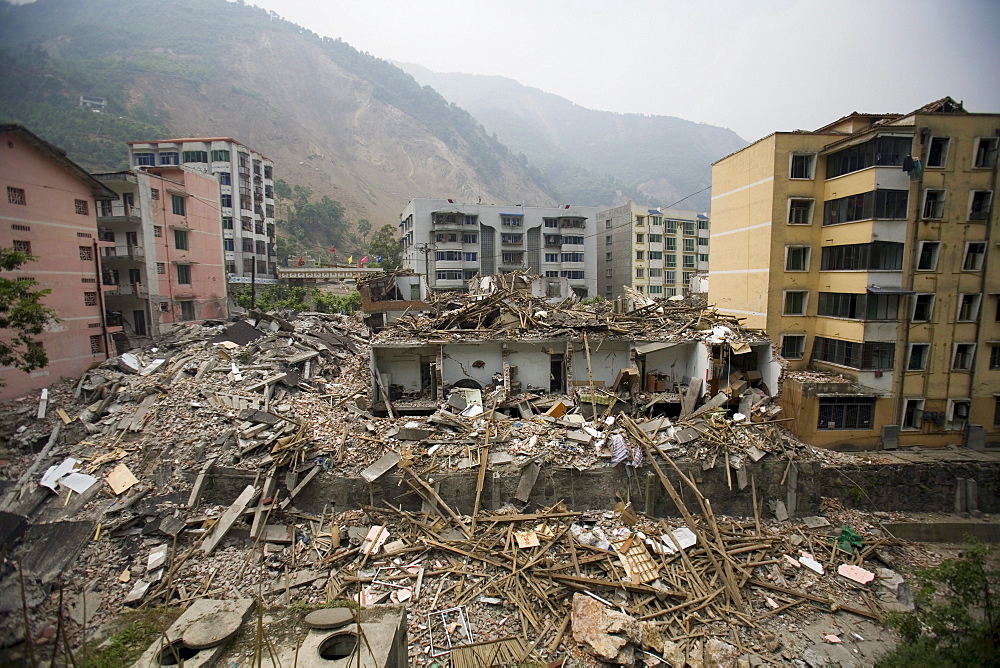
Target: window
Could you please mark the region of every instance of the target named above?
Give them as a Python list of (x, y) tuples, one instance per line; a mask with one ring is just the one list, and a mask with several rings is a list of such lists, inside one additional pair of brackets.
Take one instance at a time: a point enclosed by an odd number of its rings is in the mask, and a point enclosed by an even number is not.
[(89, 337), (90, 341), (90, 348), (91, 354), (98, 354), (102, 352), (101, 339), (101, 335), (92, 335)]
[(986, 250), (986, 242), (968, 242), (966, 245), (962, 271), (982, 271)]
[(924, 404), (924, 399), (919, 398), (915, 399), (905, 399), (903, 417), (901, 428), (914, 430), (921, 429)]
[(609, 266), (606, 270), (606, 277), (610, 279), (613, 275), (613, 269)]
[(85, 306), (97, 306), (97, 292), (84, 292), (84, 300)]
[(934, 241), (919, 241), (918, 255), (916, 271), (935, 271), (940, 247), (940, 242)]
[(638, 233), (640, 234), (636, 234), (636, 243), (640, 244), (645, 242), (644, 241), (644, 234)]
[(911, 320), (915, 322), (929, 322), (932, 318), (935, 295), (931, 293), (923, 293), (914, 295), (914, 305)]
[(522, 226), (522, 216), (506, 215), (501, 215), (501, 222), (502, 226), (518, 228)]
[(957, 319), (960, 322), (972, 322), (978, 319), (980, 306), (981, 294), (975, 293), (963, 293), (959, 295), (959, 305)]
[[(244, 237), (245, 238), (241, 238), (241, 248), (242, 252), (249, 253), (254, 253), (254, 246), (253, 239)], [(442, 255), (439, 252), (438, 255)], [(443, 259), (438, 257), (437, 259)]]
[(263, 170), (263, 175), (265, 179), (273, 179), (273, 165), (264, 165)]
[(614, 255), (610, 252), (607, 252), (606, 255), (606, 262), (611, 262), (612, 260), (612, 255)]
[(688, 253), (695, 253), (695, 239), (691, 238), (683, 238), (683, 252)]
[(813, 354), (815, 360), (862, 370), (878, 370), (893, 369), (895, 342), (871, 342), (861, 343), (823, 337), (816, 337)]
[(476, 262), (478, 258), (478, 252), (464, 252), (464, 260), (467, 262)]
[(666, 237), (665, 250), (670, 251), (677, 251), (677, 241), (676, 237)]
[(612, 228), (612, 222), (609, 218), (607, 221), (606, 219), (605, 229), (608, 230)]
[(682, 274), (682, 283), (687, 287), (690, 283), (691, 277), (694, 272), (687, 271), (683, 271)]
[(636, 251), (636, 260), (639, 261), (643, 261), (644, 259), (645, 252), (641, 250), (637, 250), (639, 251)]
[(248, 232), (253, 232), (253, 221), (251, 217), (247, 216), (243, 216), (241, 219), (241, 230)]
[(823, 247), (821, 251), (821, 271), (872, 271), (876, 270), (901, 271), (902, 264), (904, 244), (892, 242), (873, 242), (860, 244), (849, 244)]
[(226, 186), (232, 185), (231, 174), (230, 172), (218, 172), (218, 176), (220, 185), (228, 185)]
[(161, 262), (157, 262), (156, 264), (156, 268), (157, 274), (162, 275), (166, 274), (165, 267), (165, 263)]
[(787, 224), (792, 225), (807, 225), (811, 224), (814, 201), (813, 199), (807, 199), (793, 198), (789, 200), (789, 211)]
[(86, 200), (76, 199), (74, 201), (74, 209), (76, 214), (81, 215), (89, 215), (89, 210), (88, 203)]
[(639, 268), (636, 268), (636, 278), (644, 278), (645, 274), (645, 269), (641, 267), (637, 267)]
[(650, 216), (650, 226), (661, 226), (663, 221), (662, 216)]
[(824, 202), (824, 226), (871, 219), (906, 219), (908, 197), (908, 190), (884, 190), (880, 189)]
[(790, 161), (790, 179), (813, 179), (815, 159), (815, 154), (802, 154), (792, 153)]
[(12, 243), (13, 250), (26, 253), (31, 254), (31, 242), (22, 240), (13, 240)]
[(970, 197), (970, 204), (968, 218), (969, 220), (984, 221), (989, 219), (991, 209), (992, 191), (984, 190), (972, 191)]
[(786, 290), (784, 296), (784, 302), (783, 315), (805, 315), (808, 291), (798, 291)]
[(973, 164), (974, 168), (992, 168), (996, 165), (997, 159), (998, 138), (994, 137), (981, 137), (976, 139)]
[(258, 255), (266, 255), (266, 242), (262, 240), (255, 240), (255, 253)]
[[(648, 251), (647, 256), (650, 261), (655, 260), (663, 260), (663, 251)], [(671, 256), (676, 262), (676, 256)]]
[[(264, 234), (264, 223), (261, 221), (255, 221), (254, 226), (254, 230), (255, 234), (262, 235)], [(453, 237), (452, 241), (456, 240)]]
[(911, 154), (912, 141), (910, 137), (901, 137), (881, 136), (860, 144), (848, 147), (827, 156), (826, 167), (826, 178), (830, 179), (845, 174), (876, 166), (902, 166), (905, 158)]
[(233, 217), (229, 216), (223, 216), (222, 219), (222, 226), (224, 230), (230, 230), (234, 229)]
[(559, 262), (559, 253), (544, 253), (544, 262)]
[(155, 154), (148, 152), (137, 152), (133, 154), (135, 166), (155, 166)]
[(176, 215), (183, 216), (185, 215), (185, 199), (182, 195), (171, 194), (172, 213)]
[(950, 138), (946, 137), (932, 137), (930, 143), (927, 160), (926, 167), (931, 168), (938, 168), (945, 167), (947, 159), (948, 150), (950, 143)]
[(8, 203), (18, 205), (26, 205), (25, 189), (19, 188), (11, 187), (7, 186)]
[(635, 225), (638, 227), (644, 227), (645, 225), (645, 217), (643, 216), (636, 216), (635, 221)]
[(701, 262), (708, 262), (709, 260), (709, 255), (707, 254), (698, 254), (698, 261)]
[(949, 401), (947, 416), (947, 422), (945, 428), (949, 430), (960, 430), (964, 429), (970, 415), (971, 402), (967, 399), (955, 399)]
[(818, 429), (823, 430), (870, 430), (876, 401), (872, 397), (820, 397)]
[(163, 229), (162, 226), (154, 225), (153, 228), (153, 236), (157, 238), (161, 238), (163, 233)]
[(663, 239), (663, 235), (659, 234), (648, 234), (648, 241), (651, 243), (662, 243)]
[[(659, 278), (664, 276), (664, 270), (661, 268), (649, 268), (649, 274), (648, 274), (650, 278)], [(666, 282), (674, 282), (673, 276), (677, 272), (666, 272), (667, 279)]]
[(709, 221), (707, 220), (699, 220), (698, 223), (698, 229), (701, 230), (708, 230), (709, 228)]
[(926, 219), (939, 219), (944, 216), (945, 190), (933, 190), (929, 189), (924, 191), (924, 204), (922, 212), (922, 217)]
[(696, 236), (696, 227), (695, 222), (691, 221), (683, 221), (683, 234), (686, 236)]
[(648, 288), (648, 294), (663, 294), (663, 286), (657, 285), (649, 285)]
[(584, 236), (562, 236), (562, 245), (584, 245)]
[(177, 273), (177, 282), (181, 285), (191, 285), (191, 265), (181, 264), (176, 265)]
[(666, 234), (671, 235), (676, 234), (677, 230), (677, 221), (670, 220), (665, 221), (665, 226), (664, 230)]
[(972, 368), (976, 345), (975, 343), (956, 343), (954, 346), (952, 362), (952, 370), (959, 371), (967, 371)]
[(478, 243), (478, 233), (464, 233), (462, 236), (462, 243), (467, 244), (473, 244)]
[(161, 166), (172, 165), (179, 165), (179, 153), (175, 151), (173, 152), (161, 152), (159, 155), (159, 163)]
[(792, 335), (786, 334), (781, 336), (781, 356), (787, 359), (802, 359), (804, 356), (805, 341), (806, 339), (805, 335)]
[(195, 306), (193, 301), (181, 301), (179, 302), (181, 309), (181, 320), (191, 320), (195, 319)]
[(221, 194), (220, 197), (220, 205), (223, 207), (232, 208), (233, 204), (232, 194)]
[[(15, 231), (20, 231), (29, 232), (31, 229), (29, 225), (15, 224), (11, 224), (11, 229)], [(81, 236), (85, 234), (89, 238), (92, 236), (88, 233), (78, 233), (78, 236)]]
[(558, 228), (559, 226), (558, 219), (554, 218), (543, 218), (543, 224), (545, 228)]
[(995, 399), (994, 417), (993, 422), (994, 427), (1000, 427), (1000, 396), (996, 396)]
[(154, 200), (159, 200), (159, 196), (160, 192), (159, 189), (153, 188), (150, 189), (151, 195), (151, 199)]
[(186, 230), (174, 230), (174, 236), (175, 248), (179, 250), (188, 250), (188, 238)]
[(991, 347), (989, 366), (990, 370), (995, 370), (1000, 369), (1000, 344), (993, 344)]
[(611, 245), (612, 243), (612, 239), (613, 239), (612, 235), (606, 235), (606, 245)]
[(683, 268), (690, 269), (694, 269), (696, 265), (694, 255), (686, 255), (686, 254), (682, 256), (682, 264)]
[(810, 246), (786, 246), (786, 254), (785, 271), (808, 271), (809, 267)]
[(89, 261), (93, 260), (92, 247), (88, 246), (79, 246), (79, 256), (81, 260)]
[(211, 150), (211, 158), (213, 162), (230, 162), (230, 151), (226, 150)]
[(578, 252), (565, 252), (561, 254), (561, 262), (584, 262), (584, 253)]
[(915, 343), (910, 345), (907, 366), (907, 370), (912, 371), (923, 371), (927, 369), (927, 365), (930, 349), (930, 344), (926, 343)]
[(184, 151), (182, 154), (182, 161), (185, 163), (208, 163), (208, 151)]
[[(677, 256), (673, 254), (670, 254), (665, 257), (665, 267), (677, 267)], [(650, 260), (654, 259), (653, 252), (650, 252)]]
[(235, 246), (234, 239), (231, 238), (223, 239), (224, 251), (235, 251)]

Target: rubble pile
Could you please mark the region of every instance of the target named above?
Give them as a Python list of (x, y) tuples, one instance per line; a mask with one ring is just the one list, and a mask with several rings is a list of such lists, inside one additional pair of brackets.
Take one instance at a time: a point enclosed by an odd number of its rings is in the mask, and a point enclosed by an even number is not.
[[(638, 661), (697, 665), (699, 655), (784, 663), (802, 649), (788, 621), (805, 622), (821, 612), (848, 619), (879, 619), (887, 607), (906, 606), (905, 586), (893, 570), (910, 562), (908, 550), (866, 520), (832, 507), (829, 520), (768, 521), (745, 467), (768, 456), (793, 461), (817, 455), (781, 430), (780, 406), (742, 374), (734, 374), (701, 404), (698, 382), (678, 388), (679, 415), (668, 418), (651, 410), (659, 389), (646, 390), (628, 368), (608, 387), (580, 386), (567, 393), (513, 392), (504, 380), (483, 389), (452, 387), (428, 415), (405, 415), (369, 367), (369, 333), (358, 317), (305, 313), (253, 313), (243, 321), (182, 326), (150, 347), (114, 357), (76, 380), (55, 384), (39, 397), (14, 402), (0, 416), (4, 453), (0, 518), (7, 555), (0, 577), (1, 644), (80, 642), (126, 607), (189, 606), (194, 600), (258, 600), (267, 606), (314, 605), (345, 599), (362, 606), (393, 603), (409, 610), (410, 664), (482, 665), (484, 656), (506, 656), (511, 662), (574, 657), (628, 665)], [(630, 312), (613, 305), (552, 304), (504, 290), (450, 309), (451, 297), (436, 297), (437, 315), (408, 314), (374, 340), (550, 336), (554, 333), (705, 340), (738, 348), (753, 336), (735, 322), (686, 302), (641, 302)], [(677, 522), (647, 517), (623, 499), (614, 512), (530, 507), (533, 485), (547, 469), (609, 467), (652, 470), (681, 515)], [(391, 483), (411, 493), (406, 508), (373, 496), (364, 507), (299, 509), (303, 491), (322, 481), (358, 477), (369, 485)], [(742, 520), (718, 517), (695, 483), (674, 462), (694, 459), (704, 468), (725, 467), (729, 487), (752, 495), (755, 518)], [(475, 502), (471, 513), (438, 493), (441, 477), (465, 471), (476, 475)], [(520, 475), (510, 506), (483, 511), (485, 476)], [(226, 506), (205, 503), (206, 490), (227, 480), (239, 480)], [(384, 398), (388, 417), (376, 416), (372, 396)]]

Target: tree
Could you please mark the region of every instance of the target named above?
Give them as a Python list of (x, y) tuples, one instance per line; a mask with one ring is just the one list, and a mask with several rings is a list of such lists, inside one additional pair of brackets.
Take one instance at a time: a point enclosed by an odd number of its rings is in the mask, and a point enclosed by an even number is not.
[(886, 623), (900, 632), (901, 640), (896, 649), (878, 660), (875, 665), (882, 668), (920, 666), (1000, 666), (1000, 611), (997, 604), (1000, 591), (1000, 569), (990, 548), (979, 541), (967, 540), (960, 558), (944, 560), (938, 567), (916, 570), (919, 587), (915, 594), (916, 609), (912, 613), (890, 615)]
[(367, 239), (368, 234), (371, 232), (371, 228), (372, 226), (369, 220), (365, 219), (360, 219), (357, 224), (357, 230), (361, 237)]
[[(394, 226), (390, 224), (385, 224), (373, 235), (369, 244), (369, 255), (371, 262), (388, 271), (400, 268), (402, 264), (402, 260), (399, 240), (396, 237), (396, 232)], [(380, 257), (382, 258), (381, 262), (376, 261)]]
[[(0, 339), (0, 366), (11, 366), (26, 372), (46, 366), (48, 362), (47, 355), (41, 343), (36, 338), (48, 323), (57, 321), (55, 312), (42, 304), (41, 299), (50, 293), (49, 289), (37, 290), (32, 289), (37, 283), (34, 279), (26, 277), (9, 278), (0, 276), (0, 329), (3, 333)], [(0, 272), (14, 271), (26, 262), (38, 259), (27, 253), (9, 248), (0, 248)]]

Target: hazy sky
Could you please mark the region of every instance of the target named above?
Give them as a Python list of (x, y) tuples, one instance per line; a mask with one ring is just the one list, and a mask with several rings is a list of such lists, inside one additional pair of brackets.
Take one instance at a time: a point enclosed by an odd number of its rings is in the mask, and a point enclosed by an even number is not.
[(245, 0), (275, 12), (324, 36), (339, 37), (353, 46), (383, 59), (421, 64), (434, 71), (500, 75), (564, 97), (584, 107), (618, 112), (668, 115), (728, 127), (750, 142), (776, 130), (814, 129), (850, 112), (906, 112), (946, 95), (962, 100), (970, 111), (1000, 112), (1000, 0), (870, 0), (864, 1), (774, 0), (756, 3), (749, 0), (500, 0)]

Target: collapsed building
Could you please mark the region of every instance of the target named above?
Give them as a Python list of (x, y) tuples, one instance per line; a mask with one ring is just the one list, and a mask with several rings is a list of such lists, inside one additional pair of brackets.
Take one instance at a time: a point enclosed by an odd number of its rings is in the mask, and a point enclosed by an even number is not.
[[(0, 417), (4, 451), (0, 527), (6, 555), (0, 575), (0, 658), (11, 664), (30, 654), (67, 661), (86, 638), (98, 652), (121, 612), (136, 608), (174, 611), (138, 664), (313, 665), (507, 665), (529, 660), (633, 665), (646, 659), (688, 665), (807, 661), (811, 665), (877, 654), (883, 614), (913, 606), (903, 574), (929, 557), (888, 532), (889, 512), (877, 517), (845, 507), (854, 496), (839, 480), (854, 480), (874, 508), (886, 508), (893, 489), (907, 506), (933, 508), (957, 489), (936, 465), (890, 468), (901, 461), (818, 451), (798, 443), (781, 429), (783, 414), (774, 394), (780, 368), (766, 339), (692, 300), (626, 300), (590, 305), (533, 296), (520, 281), (474, 296), (412, 300), (412, 278), (386, 276), (368, 304), (419, 301), (371, 336), (358, 317), (309, 313), (256, 313), (224, 325), (185, 324), (150, 347), (129, 351), (76, 378), (7, 405)], [(997, 468), (973, 463), (955, 471), (965, 511), (996, 510)]]

